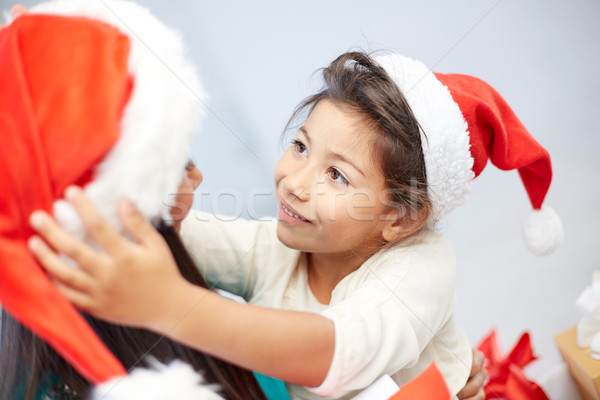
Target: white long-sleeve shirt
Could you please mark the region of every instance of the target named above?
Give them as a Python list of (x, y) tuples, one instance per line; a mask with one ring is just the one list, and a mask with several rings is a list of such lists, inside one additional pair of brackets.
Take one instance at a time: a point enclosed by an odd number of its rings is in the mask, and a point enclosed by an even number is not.
[(410, 381), (434, 361), (443, 374), (452, 393), (457, 393), (467, 381), (472, 360), (472, 353), (469, 343), (452, 316), (455, 303), (455, 256), (447, 240), (433, 231), (425, 231), (400, 244), (384, 248), (370, 258), (359, 268), (342, 279), (334, 289), (329, 305), (320, 304), (312, 293), (308, 284), (305, 254), (282, 245), (276, 235), (276, 221), (254, 221), (226, 219), (199, 212), (191, 212), (182, 225), (182, 237), (187, 248), (206, 280), (220, 288), (241, 296), (250, 303), (266, 307), (319, 313), (335, 323), (335, 347), (333, 359), (326, 378), (318, 388), (310, 388), (289, 384), (288, 390), (292, 399), (350, 398), (384, 374), (388, 374), (400, 385)]

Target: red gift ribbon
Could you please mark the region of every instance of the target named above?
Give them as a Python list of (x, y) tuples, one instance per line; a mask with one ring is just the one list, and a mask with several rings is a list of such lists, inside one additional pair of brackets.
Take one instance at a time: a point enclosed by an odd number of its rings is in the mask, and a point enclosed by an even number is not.
[(500, 348), (497, 337), (496, 331), (492, 330), (482, 341), (478, 347), (479, 350), (483, 352), (487, 360), (485, 368), (488, 374), (488, 381), (485, 387), (486, 399), (527, 400), (550, 400), (540, 386), (527, 378), (522, 369), (526, 365), (537, 358), (533, 353), (530, 336), (527, 332), (523, 333), (513, 348), (507, 355), (503, 357)]

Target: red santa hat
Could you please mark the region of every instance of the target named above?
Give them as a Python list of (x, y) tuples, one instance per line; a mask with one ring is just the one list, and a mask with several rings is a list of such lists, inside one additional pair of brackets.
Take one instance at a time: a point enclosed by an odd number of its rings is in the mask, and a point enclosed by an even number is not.
[(528, 248), (537, 255), (548, 255), (559, 246), (563, 237), (562, 225), (558, 216), (553, 209), (543, 204), (551, 182), (552, 170), (549, 154), (529, 133), (503, 98), (488, 84), (474, 77), (465, 75), (433, 73), (421, 62), (396, 54), (376, 57), (377, 62), (388, 72), (405, 96), (424, 134), (422, 143), (425, 159), (429, 193), (434, 205), (433, 220), (438, 220), (449, 214), (453, 209), (466, 201), (470, 193), (472, 180), (482, 172), (488, 160), (503, 171), (517, 169), (530, 200), (533, 210), (525, 226), (524, 232)]
[(29, 214), (38, 208), (51, 213), (63, 227), (81, 239), (87, 239), (78, 215), (62, 197), (68, 185), (79, 185), (113, 226), (121, 230), (116, 206), (120, 198), (130, 198), (146, 218), (153, 219), (170, 216), (163, 200), (175, 192), (182, 178), (189, 153), (189, 142), (203, 109), (201, 99), (204, 95), (192, 64), (185, 59), (183, 44), (178, 34), (164, 26), (146, 10), (130, 2), (114, 0), (93, 1), (61, 0), (41, 4), (0, 30), (0, 185), (4, 192), (0, 199), (0, 303), (6, 311), (50, 345), (88, 380), (96, 384), (126, 374), (124, 369), (78, 312), (53, 285), (28, 250), (26, 242), (33, 233), (28, 224)]

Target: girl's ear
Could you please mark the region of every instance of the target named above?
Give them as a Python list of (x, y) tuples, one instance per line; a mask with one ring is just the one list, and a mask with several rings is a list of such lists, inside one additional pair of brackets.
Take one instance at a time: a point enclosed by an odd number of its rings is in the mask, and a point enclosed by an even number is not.
[(407, 213), (403, 213), (397, 209), (393, 209), (390, 213), (386, 215), (386, 220), (382, 232), (383, 239), (388, 243), (393, 243), (409, 237), (420, 230), (425, 224), (429, 215), (429, 211), (424, 208), (420, 210)]
[(404, 229), (403, 219), (398, 209), (393, 209), (390, 213), (385, 215), (386, 220), (385, 221), (382, 232), (383, 239), (388, 243), (395, 242), (403, 237)]

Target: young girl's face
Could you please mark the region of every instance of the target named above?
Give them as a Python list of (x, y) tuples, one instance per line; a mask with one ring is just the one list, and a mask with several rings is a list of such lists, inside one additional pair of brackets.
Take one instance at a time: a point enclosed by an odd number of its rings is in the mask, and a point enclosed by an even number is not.
[(279, 239), (289, 247), (313, 253), (373, 254), (382, 244), (382, 231), (389, 220), (385, 215), (389, 209), (385, 205), (385, 181), (377, 162), (373, 159), (371, 145), (374, 133), (364, 122), (359, 114), (340, 108), (329, 100), (322, 100), (317, 104), (289, 147), (275, 167), (275, 179), (279, 221), (277, 231)]

